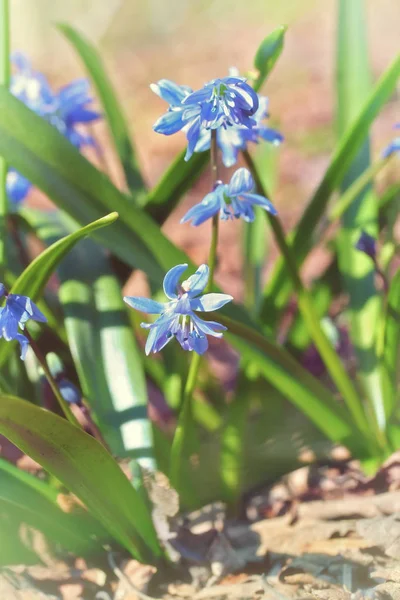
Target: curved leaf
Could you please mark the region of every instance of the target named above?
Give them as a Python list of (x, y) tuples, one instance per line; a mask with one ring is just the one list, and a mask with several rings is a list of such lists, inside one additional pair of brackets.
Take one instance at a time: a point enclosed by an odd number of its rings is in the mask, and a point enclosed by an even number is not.
[(284, 38), (287, 28), (286, 26), (280, 26), (265, 38), (261, 43), (256, 53), (254, 60), (254, 66), (260, 72), (254, 84), (254, 88), (257, 92), (261, 88), (266, 79), (269, 75), (283, 50)]
[(57, 478), (86, 505), (91, 514), (99, 520), (114, 538), (120, 542), (132, 555), (142, 560), (149, 557), (151, 552), (155, 557), (161, 553), (149, 510), (112, 457), (97, 440), (60, 417), (16, 397), (1, 395), (0, 400), (0, 433), (4, 435), (25, 453), (29, 455)]
[(58, 28), (75, 48), (91, 77), (105, 112), (109, 128), (113, 138), (115, 147), (123, 168), (128, 187), (134, 193), (143, 193), (145, 186), (136, 157), (134, 148), (129, 135), (128, 125), (119, 102), (116, 96), (111, 82), (104, 68), (101, 58), (93, 45), (80, 33), (68, 24), (58, 24)]

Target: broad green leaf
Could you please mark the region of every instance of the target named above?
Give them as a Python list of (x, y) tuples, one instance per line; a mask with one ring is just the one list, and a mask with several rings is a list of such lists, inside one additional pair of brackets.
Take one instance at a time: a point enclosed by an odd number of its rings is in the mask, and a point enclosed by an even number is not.
[[(71, 250), (61, 263), (57, 273), (61, 282), (60, 299), (63, 309), (69, 345), (85, 399), (89, 402), (97, 423), (113, 454), (120, 457), (129, 456), (137, 459), (143, 467), (154, 468), (151, 424), (147, 414), (147, 393), (142, 353), (137, 346), (123, 300), (120, 285), (112, 270), (109, 259), (103, 249), (88, 238)], [(45, 243), (49, 244), (76, 229), (76, 224), (69, 218), (58, 211), (47, 214), (40, 211), (31, 211), (29, 215), (36, 228), (37, 234)]]
[[(372, 123), (384, 104), (389, 99), (395, 88), (400, 74), (400, 55), (393, 62), (379, 80), (351, 126), (346, 131), (333, 154), (330, 164), (321, 182), (309, 203), (293, 233), (288, 238), (299, 265), (302, 264), (308, 253), (313, 246), (313, 236), (315, 229), (324, 213), (331, 195), (340, 186), (349, 167), (365, 141)], [(286, 304), (292, 291), (292, 284), (287, 275), (284, 259), (280, 258), (265, 289), (265, 297), (261, 313), (264, 323), (274, 326), (278, 319), (278, 315)]]
[(258, 92), (272, 70), (282, 51), (283, 50), (284, 38), (287, 27), (285, 26), (281, 26), (268, 35), (261, 43), (255, 55), (254, 64), (255, 68), (260, 72), (254, 84), (254, 89)]
[[(368, 256), (354, 248), (362, 231), (366, 231), (376, 237), (378, 229), (378, 203), (372, 189), (369, 185), (356, 198), (342, 216), (342, 226), (338, 235), (338, 256), (339, 268), (343, 278), (344, 290), (349, 296), (348, 314), (351, 339), (356, 352), (358, 363), (358, 371), (366, 393), (374, 410), (376, 422), (382, 431), (385, 427), (385, 416), (375, 344), (377, 331), (375, 326), (377, 322), (381, 304), (375, 287), (374, 276), (374, 265)], [(337, 81), (337, 116), (339, 136), (342, 136), (355, 120), (371, 88), (371, 81), (368, 54), (364, 0), (340, 0), (338, 15)], [(368, 136), (346, 173), (341, 186), (342, 194), (368, 169), (370, 162), (370, 150)]]
[(58, 24), (58, 28), (65, 36), (73, 46), (79, 55), (87, 70), (95, 86), (97, 93), (105, 112), (105, 116), (119, 157), (124, 171), (127, 184), (134, 196), (143, 192), (145, 187), (136, 156), (135, 150), (131, 141), (127, 122), (108, 75), (105, 70), (102, 60), (96, 49), (86, 37), (68, 24)]
[(34, 536), (21, 536), (22, 529), (28, 526), (44, 534), (52, 550), (55, 551), (59, 545), (64, 552), (71, 552), (78, 556), (92, 556), (101, 552), (101, 545), (110, 539), (108, 535), (90, 515), (81, 509), (75, 512), (67, 513), (62, 510), (58, 502), (59, 492), (46, 483), (3, 460), (0, 460), (0, 532), (5, 519), (14, 533), (7, 536), (7, 544), (0, 547), (0, 564), (21, 563), (21, 559), (27, 552), (30, 557), (29, 562), (37, 563), (38, 559), (34, 542)]
[(99, 520), (109, 533), (135, 557), (142, 561), (161, 554), (149, 510), (127, 479), (116, 462), (97, 440), (60, 417), (18, 398), (4, 395), (0, 397), (0, 433), (4, 435), (25, 453), (30, 456), (58, 479), (85, 504), (90, 513)]

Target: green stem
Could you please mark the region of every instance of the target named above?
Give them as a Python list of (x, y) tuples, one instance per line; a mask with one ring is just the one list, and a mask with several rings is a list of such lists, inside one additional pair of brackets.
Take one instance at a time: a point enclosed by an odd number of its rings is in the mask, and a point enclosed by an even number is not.
[[(278, 219), (266, 212), (268, 219), (275, 236), (276, 241), (284, 257), (289, 274), (298, 297), (298, 307), (313, 340), (320, 354), (331, 377), (342, 396), (353, 418), (354, 422), (367, 438), (373, 436), (360, 398), (338, 356), (322, 329), (310, 296), (303, 284), (298, 271), (296, 262), (291, 249), (288, 245), (281, 225)], [(245, 159), (251, 171), (259, 191), (264, 196), (268, 195), (259, 177), (252, 159), (248, 153), (244, 152)]]
[[(201, 361), (201, 356), (196, 353), (193, 353), (186, 383), (183, 394), (183, 398), (177, 426), (171, 448), (170, 467), (170, 478), (172, 486), (179, 491), (182, 461), (185, 451), (186, 442), (192, 421), (192, 409), (191, 402), (196, 384)], [(217, 252), (219, 225), (219, 213), (213, 217), (212, 224), (212, 233), (208, 263), (209, 267), (209, 277), (207, 286), (205, 292), (212, 290), (217, 257)], [(210, 157), (212, 181), (212, 190), (217, 185), (218, 179), (218, 172), (217, 141), (216, 130), (211, 130), (211, 152)]]
[(79, 423), (71, 411), (68, 404), (63, 397), (58, 387), (56, 382), (51, 373), (46, 360), (39, 346), (26, 329), (24, 334), (28, 339), (31, 347), (37, 359), (41, 366), (51, 388), (66, 418), (74, 425), (80, 427)]
[[(0, 86), (4, 87), (8, 89), (10, 76), (9, 51), (9, 5), (8, 0), (0, 0)], [(4, 281), (4, 276), (6, 265), (6, 237), (7, 229), (6, 225), (8, 209), (8, 200), (6, 191), (7, 165), (4, 158), (0, 156), (0, 281)]]

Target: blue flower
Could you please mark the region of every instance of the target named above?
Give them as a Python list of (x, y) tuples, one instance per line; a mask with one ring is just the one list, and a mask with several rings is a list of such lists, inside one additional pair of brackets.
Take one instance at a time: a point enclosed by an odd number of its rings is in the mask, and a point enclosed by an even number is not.
[(246, 82), (245, 78), (234, 76), (227, 77), (213, 80), (204, 85), (202, 89), (194, 92), (186, 86), (180, 86), (168, 80), (161, 80), (156, 84), (151, 85), (152, 90), (169, 103), (169, 109), (153, 126), (154, 131), (167, 135), (171, 135), (183, 129), (186, 134), (188, 145), (185, 160), (189, 160), (205, 130), (224, 128), (241, 125), (247, 128), (253, 128), (257, 123), (253, 117), (259, 108), (259, 101), (257, 93)]
[(360, 236), (355, 246), (356, 249), (364, 253), (368, 256), (375, 261), (376, 255), (376, 239), (364, 231), (363, 231)]
[(24, 331), (26, 322), (30, 319), (40, 322), (47, 322), (46, 318), (31, 299), (29, 297), (12, 294), (7, 294), (4, 285), (0, 283), (0, 298), (6, 296), (6, 302), (4, 307), (0, 307), (0, 338), (3, 338), (7, 341), (15, 340), (19, 342), (21, 350), (21, 359), (24, 361), (29, 343), (26, 337), (18, 332), (18, 327)]
[[(400, 137), (396, 137), (393, 141), (384, 151), (383, 153), (383, 157), (386, 158), (396, 152), (400, 152)], [(396, 128), (400, 129), (400, 123), (399, 123), (395, 125), (395, 129)]]
[(180, 284), (179, 280), (189, 265), (183, 264), (174, 267), (168, 271), (164, 279), (163, 286), (165, 295), (170, 299), (167, 303), (161, 303), (151, 299), (136, 297), (124, 297), (124, 301), (133, 308), (142, 312), (160, 315), (153, 324), (141, 323), (142, 328), (150, 329), (145, 348), (146, 355), (160, 351), (174, 336), (184, 350), (194, 351), (199, 354), (203, 354), (208, 348), (207, 334), (219, 338), (226, 327), (214, 321), (206, 321), (200, 318), (194, 311), (208, 312), (217, 310), (233, 299), (230, 295), (215, 293), (209, 293), (201, 295), (207, 284), (209, 276), (209, 267), (203, 263), (194, 274)]
[(191, 220), (193, 225), (197, 226), (219, 213), (222, 220), (235, 219), (241, 218), (248, 222), (253, 222), (255, 217), (253, 207), (255, 205), (259, 206), (274, 215), (278, 214), (271, 202), (264, 197), (260, 195), (252, 193), (254, 186), (254, 181), (249, 171), (244, 168), (240, 168), (233, 175), (229, 184), (218, 183), (214, 190), (206, 195), (200, 203), (192, 207), (181, 220), (181, 224)]
[[(84, 145), (94, 145), (95, 141), (92, 137), (79, 130), (79, 125), (90, 123), (98, 119), (101, 115), (89, 107), (93, 100), (89, 94), (89, 82), (85, 79), (78, 79), (54, 92), (44, 75), (33, 70), (31, 63), (22, 53), (15, 53), (12, 58), (15, 70), (11, 78), (10, 87), (11, 93), (37, 114), (49, 122), (77, 148), (81, 149)], [(28, 180), (12, 168), (7, 176), (7, 193), (11, 203), (18, 204), (24, 200), (32, 186)]]
[[(234, 125), (228, 128), (221, 128), (217, 130), (217, 143), (222, 152), (222, 161), (225, 167), (229, 168), (236, 164), (239, 152), (245, 150), (249, 142), (258, 144), (261, 141), (266, 141), (278, 146), (284, 139), (282, 135), (277, 131), (266, 126), (263, 122), (269, 115), (268, 110), (268, 98), (264, 96), (259, 96), (259, 107), (257, 111), (254, 115), (256, 125), (250, 129), (242, 125)], [(195, 148), (195, 152), (201, 152), (210, 148), (211, 140), (211, 131), (203, 131)]]

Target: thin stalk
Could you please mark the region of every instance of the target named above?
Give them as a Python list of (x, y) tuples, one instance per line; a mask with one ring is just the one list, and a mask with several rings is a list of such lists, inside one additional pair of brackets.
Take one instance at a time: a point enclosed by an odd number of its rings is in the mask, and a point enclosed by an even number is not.
[[(170, 466), (170, 478), (172, 486), (176, 489), (179, 489), (181, 471), (182, 459), (184, 455), (188, 431), (192, 420), (192, 409), (191, 402), (197, 381), (201, 360), (201, 356), (193, 352), (187, 380), (184, 389), (181, 409), (171, 449)], [(219, 213), (213, 217), (212, 224), (212, 232), (208, 264), (209, 266), (209, 278), (205, 292), (212, 290), (216, 264), (219, 226)], [(212, 183), (212, 189), (214, 189), (218, 181), (218, 174), (217, 139), (216, 130), (211, 130), (211, 151), (210, 156)]]
[[(10, 76), (9, 49), (9, 5), (8, 0), (0, 0), (0, 86), (8, 89)], [(4, 281), (4, 277), (6, 265), (6, 247), (8, 200), (6, 191), (7, 165), (4, 158), (0, 156), (0, 281)]]
[(27, 330), (25, 330), (24, 334), (28, 339), (31, 347), (37, 359), (41, 366), (51, 388), (66, 418), (74, 425), (80, 427), (79, 423), (71, 411), (68, 404), (62, 395), (54, 378), (51, 373), (46, 360), (39, 346)]
[[(367, 439), (373, 436), (360, 398), (338, 356), (325, 334), (321, 326), (309, 294), (303, 284), (298, 271), (296, 261), (289, 246), (287, 245), (283, 229), (278, 219), (266, 212), (268, 219), (270, 223), (278, 245), (285, 259), (287, 268), (298, 297), (298, 306), (306, 325), (332, 379), (343, 398), (359, 430), (363, 432)], [(251, 156), (245, 151), (245, 159), (252, 173), (258, 189), (261, 194), (266, 196), (267, 194), (256, 170)]]

